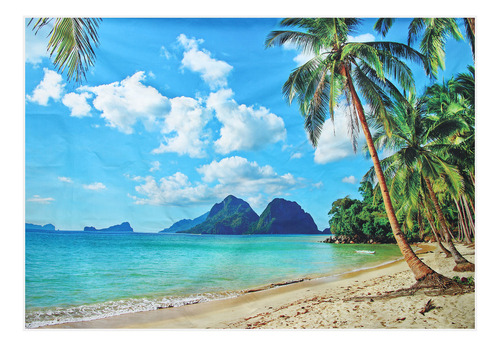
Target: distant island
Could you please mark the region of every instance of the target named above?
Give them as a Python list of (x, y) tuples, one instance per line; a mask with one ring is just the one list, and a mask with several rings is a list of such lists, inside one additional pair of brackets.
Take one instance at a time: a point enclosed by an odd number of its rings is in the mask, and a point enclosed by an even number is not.
[(50, 231), (55, 231), (56, 229), (54, 225), (53, 224), (39, 225), (34, 224), (30, 223), (25, 223), (25, 229), (27, 230), (31, 230)]
[(84, 231), (88, 231), (107, 232), (133, 232), (133, 229), (128, 222), (124, 222), (124, 223), (117, 225), (111, 226), (107, 228), (99, 229), (94, 228), (96, 227), (90, 226), (86, 226), (84, 227)]
[[(219, 203), (214, 204), (210, 211), (194, 219), (183, 219), (176, 222), (169, 227), (158, 232), (161, 233), (211, 234), (224, 235), (299, 234), (323, 234), (330, 235), (329, 228), (320, 231), (310, 214), (304, 211), (298, 203), (280, 198), (276, 198), (269, 203), (260, 216), (255, 212), (247, 202), (232, 195), (228, 195), (224, 200)], [(93, 226), (85, 226), (83, 231), (88, 232), (117, 233), (131, 233), (135, 232), (128, 221), (105, 228), (98, 229)], [(57, 231), (53, 224), (40, 225), (26, 223), (26, 230)]]
[[(190, 228), (186, 227), (176, 231), (178, 233), (201, 234), (238, 235), (269, 234), (318, 234), (329, 233), (329, 230), (319, 231), (311, 215), (303, 210), (298, 203), (279, 198), (277, 198), (270, 202), (266, 208), (260, 216), (253, 210), (247, 202), (232, 195), (228, 195), (222, 202), (215, 204), (208, 213), (193, 220), (186, 220), (197, 224)], [(189, 225), (183, 219), (183, 225)]]

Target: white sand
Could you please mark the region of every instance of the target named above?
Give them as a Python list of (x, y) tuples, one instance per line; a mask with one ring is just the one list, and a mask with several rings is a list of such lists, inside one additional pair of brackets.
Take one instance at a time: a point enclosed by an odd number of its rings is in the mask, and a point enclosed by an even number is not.
[[(357, 272), (340, 280), (326, 279), (308, 281), (247, 294), (234, 298), (154, 311), (129, 314), (86, 322), (69, 323), (45, 328), (84, 328), (173, 329), (193, 328), (238, 329), (259, 328), (282, 329), (301, 329), (360, 328), (364, 329), (389, 328), (429, 328), (434, 329), (475, 328), (475, 292), (460, 295), (428, 296), (420, 292), (412, 296), (356, 301), (348, 299), (359, 296), (376, 295), (390, 291), (408, 287), (415, 283), (414, 277), (405, 262), (401, 261), (396, 263), (371, 270)], [(431, 252), (420, 255), (424, 262), (438, 272), (449, 277), (457, 276), (464, 277), (474, 276), (474, 273), (457, 273), (452, 271), (455, 264), (452, 258), (446, 258), (435, 247)], [(456, 245), (463, 256), (474, 263), (474, 248)], [(419, 313), (430, 298), (434, 302), (435, 308), (424, 314)]]

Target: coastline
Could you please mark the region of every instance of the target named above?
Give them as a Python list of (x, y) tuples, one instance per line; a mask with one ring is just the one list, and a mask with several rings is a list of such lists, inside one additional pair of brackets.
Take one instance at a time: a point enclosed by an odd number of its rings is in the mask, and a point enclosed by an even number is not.
[[(452, 296), (443, 296), (432, 298), (437, 308), (423, 315), (418, 312), (430, 298), (423, 294), (406, 297), (363, 302), (350, 301), (350, 297), (380, 293), (411, 286), (415, 280), (403, 259), (390, 263), (337, 276), (295, 281), (291, 284), (279, 283), (264, 288), (248, 289), (245, 294), (236, 297), (159, 310), (125, 314), (91, 321), (66, 323), (41, 327), (47, 329), (186, 329), (224, 329), (269, 328), (281, 329), (302, 328), (315, 329), (342, 328), (475, 328), (475, 293)], [(453, 259), (444, 257), (434, 244), (420, 244), (418, 253), (421, 258), (437, 271), (447, 276), (474, 276), (474, 273), (452, 273)], [(474, 249), (461, 245), (456, 246), (468, 260), (474, 261)]]

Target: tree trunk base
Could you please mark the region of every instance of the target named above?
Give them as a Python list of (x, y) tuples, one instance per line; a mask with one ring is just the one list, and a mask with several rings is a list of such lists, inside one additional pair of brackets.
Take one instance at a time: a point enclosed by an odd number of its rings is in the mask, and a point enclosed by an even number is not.
[(409, 288), (405, 288), (383, 294), (384, 295), (370, 296), (362, 296), (349, 298), (343, 300), (348, 301), (352, 300), (355, 301), (363, 301), (367, 299), (372, 300), (396, 298), (397, 297), (412, 296), (421, 291), (426, 295), (430, 296), (447, 295), (456, 295), (474, 292), (476, 286), (472, 285), (462, 284), (454, 281), (438, 273), (434, 272), (419, 280)]
[(458, 263), (453, 269), (453, 271), (458, 272), (475, 272), (475, 264), (468, 262), (464, 262), (462, 263)]

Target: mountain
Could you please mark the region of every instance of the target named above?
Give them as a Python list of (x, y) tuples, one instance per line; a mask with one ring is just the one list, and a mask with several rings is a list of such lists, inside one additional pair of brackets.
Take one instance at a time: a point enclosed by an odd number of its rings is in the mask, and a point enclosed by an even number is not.
[(256, 222), (259, 218), (247, 202), (234, 196), (229, 195), (220, 203), (215, 204), (210, 211), (205, 221), (190, 229), (180, 232), (184, 233), (201, 234), (215, 234), (238, 235), (247, 233), (250, 228), (251, 224)]
[(133, 232), (133, 229), (128, 222), (125, 222), (119, 225), (115, 225), (107, 228), (101, 229), (96, 229), (96, 228), (92, 226), (90, 227), (86, 226), (83, 231), (89, 231), (108, 232)]
[(183, 219), (177, 222), (176, 222), (171, 226), (160, 231), (160, 233), (175, 233), (187, 230), (192, 228), (200, 224), (206, 220), (208, 215), (209, 215), (209, 211), (201, 216), (198, 217), (194, 219)]
[(316, 224), (310, 214), (305, 212), (298, 203), (279, 198), (276, 198), (268, 204), (266, 208), (262, 213), (257, 223), (253, 225), (249, 233), (254, 234), (320, 234)]
[(54, 231), (56, 230), (54, 225), (50, 224), (43, 225), (38, 225), (29, 223), (25, 223), (25, 229), (28, 230), (39, 230), (50, 231)]

